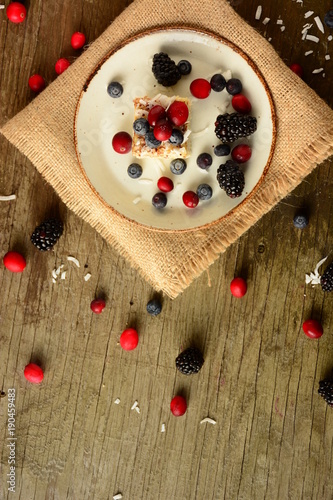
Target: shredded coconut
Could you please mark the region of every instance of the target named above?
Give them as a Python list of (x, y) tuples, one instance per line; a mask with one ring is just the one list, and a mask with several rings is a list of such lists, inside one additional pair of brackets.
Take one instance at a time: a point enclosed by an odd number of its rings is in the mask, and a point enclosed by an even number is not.
[(319, 16), (316, 16), (314, 19), (314, 20), (316, 23), (319, 30), (323, 33), (324, 33), (324, 27), (322, 22)]
[(152, 179), (142, 178), (144, 179), (139, 179), (138, 181), (140, 184), (149, 185), (153, 183), (153, 180)]
[(120, 403), (120, 399), (118, 398), (114, 401), (114, 405), (115, 404), (119, 405)]
[(80, 267), (80, 263), (79, 262), (76, 258), (72, 256), (68, 256), (67, 259), (67, 260), (72, 262), (78, 267)]
[(329, 35), (327, 39), (328, 41), (332, 41), (333, 37), (332, 35)]
[(138, 406), (138, 402), (136, 401), (135, 401), (132, 406), (131, 409), (132, 410), (133, 410)]
[(305, 276), (305, 280), (306, 284), (314, 284), (312, 285), (320, 284), (320, 276), (318, 271), (322, 264), (326, 261), (328, 257), (326, 255), (326, 257), (319, 261), (317, 264), (313, 273), (312, 272), (308, 275), (307, 273)]
[(52, 278), (52, 282), (55, 283), (56, 283), (56, 279), (54, 278)]
[(84, 277), (84, 280), (87, 282), (91, 277), (91, 273), (87, 273)]
[(140, 409), (137, 405), (135, 408), (135, 411), (140, 414)]
[(133, 201), (133, 202), (135, 205), (139, 203), (141, 200), (141, 196), (136, 197)]
[(302, 34), (307, 33), (307, 31), (314, 25), (312, 24), (308, 23), (303, 26)]
[(285, 31), (285, 26), (281, 26), (281, 28), (280, 28), (282, 32)]
[(312, 16), (314, 12), (312, 11), (308, 11), (304, 14), (304, 18), (306, 19)]
[(260, 4), (257, 8), (255, 15), (255, 19), (258, 20), (260, 19), (262, 12), (262, 7)]
[(319, 41), (319, 38), (318, 37), (313, 35), (308, 35), (307, 33), (306, 38), (307, 40), (312, 41), (316, 43), (320, 42)]
[(317, 74), (323, 72), (324, 70), (324, 68), (319, 68), (312, 71), (313, 74)]
[(61, 274), (61, 280), (64, 280), (66, 277), (67, 271), (63, 271)]
[(266, 17), (262, 22), (262, 24), (266, 25), (270, 22), (270, 18)]
[(328, 54), (326, 55), (325, 56), (325, 60), (330, 60), (330, 58), (331, 58), (329, 54)]
[(304, 52), (306, 53), (303, 55), (308, 56), (310, 56), (308, 55), (313, 54), (313, 50), (309, 50), (311, 51)]
[(113, 496), (113, 500), (121, 500), (123, 497), (121, 493), (119, 493)]
[(166, 427), (164, 423), (162, 423), (161, 427), (161, 431), (163, 434), (166, 430)]
[(59, 275), (61, 271), (61, 268), (62, 270), (64, 266), (63, 264), (59, 266), (55, 271), (56, 276), (60, 276)]
[(279, 19), (276, 21), (277, 26), (278, 25), (283, 25), (283, 20)]
[(5, 5), (0, 5), (0, 10), (5, 8)]
[(52, 277), (56, 280), (58, 276), (56, 271), (58, 270), (54, 269), (52, 271)]
[[(0, 197), (0, 201), (8, 201), (16, 199), (16, 195), (14, 194), (10, 195), (6, 195), (8, 196), (2, 195)], [(1, 9), (1, 5), (0, 7)]]
[(205, 423), (206, 423), (206, 422), (211, 424), (216, 425), (216, 421), (208, 417), (204, 418), (203, 420), (201, 420), (200, 424)]

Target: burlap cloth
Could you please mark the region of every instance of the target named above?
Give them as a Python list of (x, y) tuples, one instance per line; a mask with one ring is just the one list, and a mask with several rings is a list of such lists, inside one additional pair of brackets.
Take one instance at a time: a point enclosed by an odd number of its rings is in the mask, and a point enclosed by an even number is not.
[[(0, 132), (31, 160), (41, 174), (53, 187), (68, 207), (90, 224), (134, 266), (153, 287), (174, 298), (208, 267), (232, 243), (293, 189), (317, 165), (333, 153), (333, 112), (313, 91), (286, 67), (269, 43), (241, 19), (224, 0), (212, 0), (204, 2), (197, 0), (183, 0), (177, 3), (166, 0), (135, 0), (74, 63), (30, 104), (3, 127)], [(93, 193), (83, 177), (77, 162), (73, 139), (73, 124), (75, 109), (82, 87), (100, 60), (127, 38), (151, 27), (181, 25), (205, 29), (223, 36), (238, 45), (259, 67), (272, 93), (277, 117), (277, 141), (271, 165), (265, 179), (254, 196), (230, 217), (204, 230), (184, 233), (159, 233), (130, 223), (105, 206)]]

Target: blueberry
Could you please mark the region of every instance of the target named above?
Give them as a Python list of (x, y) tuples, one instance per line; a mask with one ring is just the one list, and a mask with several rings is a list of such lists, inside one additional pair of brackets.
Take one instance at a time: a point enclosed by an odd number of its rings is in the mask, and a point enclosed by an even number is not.
[(178, 62), (177, 66), (179, 71), (181, 75), (186, 75), (190, 74), (191, 70), (192, 70), (192, 66), (190, 62), (186, 60), (182, 60)]
[(130, 164), (127, 170), (128, 175), (132, 178), (134, 179), (139, 178), (142, 174), (142, 168), (139, 164), (135, 163), (131, 163), (133, 164)]
[(178, 145), (182, 144), (184, 140), (184, 136), (181, 130), (174, 128), (172, 131), (171, 137), (169, 138), (169, 142), (173, 145)]
[(302, 213), (299, 213), (294, 216), (293, 221), (294, 226), (298, 229), (303, 229), (308, 225), (309, 221), (308, 217), (306, 214)]
[(160, 301), (157, 299), (151, 299), (147, 304), (146, 308), (148, 313), (153, 316), (156, 316), (161, 313), (162, 309), (162, 305)]
[(112, 82), (108, 85), (107, 90), (108, 94), (113, 98), (119, 98), (123, 93), (123, 89), (122, 85), (118, 82)]
[(330, 28), (333, 28), (333, 9), (331, 9), (325, 14), (324, 19), (325, 24)]
[(228, 156), (230, 153), (231, 149), (229, 145), (227, 144), (218, 144), (214, 149), (214, 154), (217, 156)]
[(139, 118), (135, 120), (133, 124), (133, 128), (136, 134), (142, 136), (143, 136), (149, 131), (150, 127), (148, 120), (147, 120), (144, 118)]
[(232, 78), (228, 80), (226, 84), (226, 89), (229, 94), (234, 95), (239, 94), (242, 90), (242, 84), (240, 80), (236, 78)]
[(212, 188), (207, 184), (200, 184), (197, 189), (197, 194), (200, 200), (207, 200), (211, 198), (212, 196)]
[(208, 153), (201, 153), (197, 158), (196, 162), (199, 167), (206, 170), (207, 169), (212, 165), (212, 156)]
[(170, 165), (170, 169), (172, 173), (176, 175), (180, 175), (184, 173), (187, 167), (187, 164), (185, 160), (180, 158), (179, 158), (171, 161)]
[(157, 148), (161, 145), (161, 141), (155, 138), (153, 131), (150, 131), (145, 134), (145, 142), (147, 147), (156, 149)]
[(216, 74), (211, 78), (210, 82), (212, 90), (216, 92), (221, 92), (226, 86), (226, 81), (222, 74)]
[(161, 192), (159, 192), (155, 194), (152, 199), (152, 203), (155, 208), (161, 209), (165, 207), (167, 203), (167, 198), (165, 194)]

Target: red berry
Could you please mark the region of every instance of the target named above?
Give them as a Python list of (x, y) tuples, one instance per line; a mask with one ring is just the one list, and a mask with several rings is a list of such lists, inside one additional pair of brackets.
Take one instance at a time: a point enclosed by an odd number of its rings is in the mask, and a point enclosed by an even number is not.
[(244, 163), (248, 161), (251, 158), (252, 152), (251, 148), (246, 144), (240, 144), (236, 146), (235, 146), (232, 151), (231, 153), (232, 159), (238, 163)]
[(22, 272), (25, 269), (26, 265), (26, 261), (24, 257), (19, 253), (14, 251), (9, 251), (11, 252), (6, 253), (3, 259), (3, 262), (6, 268), (10, 271), (16, 273)]
[(137, 347), (139, 338), (136, 330), (132, 328), (128, 328), (123, 331), (120, 337), (120, 344), (123, 349), (127, 351), (133, 350)]
[(181, 416), (185, 414), (187, 407), (186, 399), (181, 396), (175, 396), (172, 400), (170, 404), (170, 408), (173, 415), (176, 416)]
[(24, 371), (24, 375), (26, 379), (30, 382), (34, 384), (38, 384), (41, 383), (44, 377), (43, 371), (41, 367), (33, 363), (29, 363), (25, 368)]
[(203, 99), (207, 98), (210, 94), (211, 90), (211, 87), (210, 82), (202, 78), (198, 78), (198, 79), (193, 80), (191, 84), (190, 85), (190, 91), (194, 97), (198, 98), (199, 99)]
[(303, 77), (303, 69), (298, 63), (294, 63), (290, 65), (290, 69), (295, 73), (301, 78)]
[(131, 151), (132, 143), (132, 139), (130, 135), (126, 132), (122, 131), (115, 134), (112, 140), (112, 146), (114, 150), (118, 153), (122, 154), (126, 154), (130, 152)]
[(11, 2), (8, 6), (6, 10), (6, 14), (9, 20), (14, 23), (19, 23), (23, 22), (26, 16), (26, 9), (24, 5), (22, 3), (18, 2)]
[(167, 115), (169, 119), (174, 125), (179, 126), (183, 125), (187, 120), (188, 119), (189, 111), (187, 106), (184, 102), (180, 101), (174, 101), (170, 106), (167, 111)]
[(182, 198), (184, 203), (186, 207), (190, 208), (194, 208), (198, 205), (199, 201), (199, 197), (198, 196), (195, 192), (191, 191), (188, 191), (184, 193)]
[(157, 121), (161, 119), (166, 117), (166, 113), (165, 109), (161, 106), (160, 105), (156, 105), (152, 107), (148, 114), (148, 120), (149, 124), (153, 127), (155, 126)]
[(169, 192), (173, 190), (174, 186), (173, 182), (170, 178), (166, 177), (162, 177), (158, 180), (157, 185), (160, 191), (165, 192)]
[(243, 297), (246, 294), (247, 290), (247, 285), (246, 281), (242, 278), (240, 277), (236, 277), (231, 281), (230, 286), (230, 290), (233, 296), (239, 298)]
[(316, 339), (320, 338), (323, 334), (323, 330), (322, 326), (318, 321), (311, 319), (309, 319), (304, 322), (302, 326), (304, 332), (308, 337), (312, 339)]
[(154, 137), (160, 141), (166, 141), (171, 137), (172, 131), (172, 125), (166, 118), (162, 118), (157, 121), (153, 130)]
[(250, 113), (252, 107), (250, 102), (247, 98), (247, 97), (242, 94), (237, 94), (233, 96), (232, 101), (232, 105), (235, 110), (236, 111), (240, 113), (245, 114)]
[(71, 44), (73, 48), (74, 49), (76, 50), (81, 49), (84, 45), (86, 41), (86, 38), (84, 34), (80, 32), (76, 32), (72, 35), (71, 40)]
[(35, 74), (30, 77), (28, 83), (30, 88), (35, 92), (41, 92), (45, 87), (45, 82), (44, 78), (40, 75), (39, 74)]
[(91, 302), (90, 307), (91, 309), (94, 313), (99, 314), (104, 310), (106, 304), (104, 300), (102, 299), (95, 299)]
[(58, 75), (62, 74), (70, 65), (70, 62), (65, 58), (61, 58), (56, 62), (55, 66), (55, 70)]

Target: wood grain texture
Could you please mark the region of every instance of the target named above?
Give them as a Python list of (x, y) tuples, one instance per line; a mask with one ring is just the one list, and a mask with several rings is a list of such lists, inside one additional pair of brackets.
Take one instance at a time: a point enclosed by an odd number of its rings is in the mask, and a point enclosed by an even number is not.
[[(333, 295), (323, 293), (319, 287), (305, 286), (304, 278), (326, 254), (332, 259), (333, 196), (332, 163), (326, 160), (301, 185), (224, 253), (215, 264), (174, 301), (164, 296), (161, 316), (149, 317), (144, 309), (154, 293), (150, 286), (90, 227), (68, 210), (27, 160), (0, 137), (0, 194), (17, 193), (16, 201), (0, 202), (1, 258), (10, 248), (23, 252), (27, 259), (27, 269), (20, 275), (13, 275), (0, 266), (0, 390), (0, 423), (2, 431), (0, 499), (15, 498), (26, 500), (107, 500), (120, 491), (125, 500), (319, 499), (333, 499), (332, 449), (333, 437), (333, 413), (317, 393), (319, 381), (333, 369)], [(86, 32), (88, 43), (94, 40), (130, 2), (98, 0), (56, 0), (52, 2), (27, 2), (28, 12), (26, 22), (16, 26), (6, 21), (4, 11), (0, 11), (0, 126), (22, 109), (34, 98), (27, 85), (29, 75), (39, 71), (49, 83), (55, 78), (54, 63), (61, 55), (72, 60), (78, 55), (70, 46), (70, 35), (77, 30)], [(277, 0), (264, 1), (261, 21), (254, 20), (258, 1), (233, 0), (234, 9), (271, 42), (287, 65), (297, 61), (305, 68), (304, 80), (332, 106), (332, 63), (324, 55), (333, 53), (327, 27), (318, 44), (301, 40), (305, 11), (312, 10), (323, 19), (332, 2)], [(65, 233), (50, 253), (38, 253), (28, 240), (33, 229), (46, 216), (59, 214), (65, 223)], [(7, 389), (16, 389), (16, 494), (8, 493)], [(205, 364), (197, 376), (185, 377), (175, 371), (174, 361), (181, 348), (194, 344), (204, 350)], [(118, 344), (120, 334), (128, 326), (136, 326), (141, 336), (137, 350), (125, 354)], [(24, 366), (31, 361), (40, 362), (46, 375), (41, 386), (28, 385), (23, 376)], [(302, 322), (311, 316), (323, 322), (324, 336), (318, 341), (311, 341), (302, 333)], [(248, 294), (240, 301), (229, 294), (229, 284), (234, 275), (243, 275), (248, 280)], [(183, 418), (173, 418), (168, 407), (175, 393), (186, 395), (189, 409)], [(302, 232), (291, 225), (294, 213), (305, 206), (310, 214), (310, 225)], [(104, 295), (108, 305), (100, 316), (92, 314), (89, 307), (92, 298)], [(53, 285), (50, 272), (62, 263), (67, 267), (66, 279)], [(68, 254), (80, 259), (80, 269), (66, 259)], [(216, 425), (199, 422), (208, 415), (216, 421)], [(326, 78), (311, 71), (324, 66)], [(275, 23), (279, 17), (284, 21), (285, 32)], [(141, 413), (130, 408), (136, 400)], [(88, 282), (82, 278), (88, 271), (92, 276)], [(265, 27), (262, 23), (264, 17), (272, 19)], [(315, 52), (307, 57), (303, 54), (309, 49)], [(167, 432), (160, 432), (163, 422)]]

